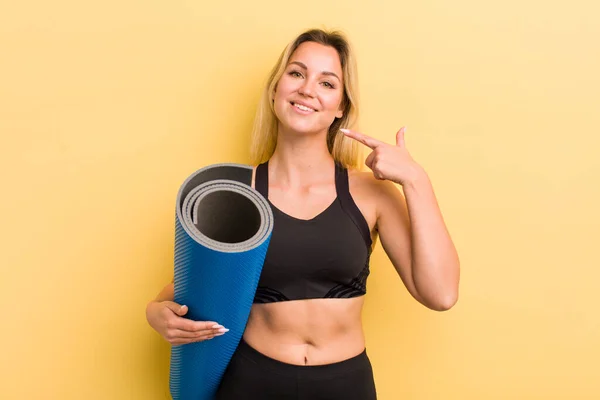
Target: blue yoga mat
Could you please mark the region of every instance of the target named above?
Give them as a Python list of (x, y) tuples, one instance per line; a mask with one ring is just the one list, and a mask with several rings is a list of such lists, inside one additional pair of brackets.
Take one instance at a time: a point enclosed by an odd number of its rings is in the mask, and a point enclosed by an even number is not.
[(174, 302), (189, 306), (186, 318), (202, 321), (215, 321), (231, 331), (207, 341), (171, 347), (170, 390), (174, 400), (206, 400), (213, 399), (229, 362), (241, 339), (247, 322), (269, 243), (273, 226), (273, 215), (267, 200), (251, 187), (252, 167), (239, 164), (216, 164), (198, 170), (183, 183), (177, 196), (175, 231)]

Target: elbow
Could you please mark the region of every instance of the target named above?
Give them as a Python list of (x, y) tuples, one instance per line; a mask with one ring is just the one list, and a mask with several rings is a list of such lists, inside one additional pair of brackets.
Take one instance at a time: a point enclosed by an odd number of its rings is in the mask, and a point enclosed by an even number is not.
[(439, 311), (447, 311), (451, 309), (457, 303), (458, 299), (458, 293), (454, 293), (456, 294), (451, 294), (446, 296), (438, 301), (434, 310)]
[(435, 297), (435, 306), (433, 309), (437, 311), (445, 311), (449, 310), (455, 306), (458, 301), (459, 295), (459, 286), (460, 274), (458, 266), (456, 271), (456, 276), (451, 279), (448, 279), (443, 286), (443, 289), (439, 290), (439, 291)]
[[(421, 303), (432, 310), (437, 311), (447, 311), (454, 307), (458, 301), (459, 293), (459, 271), (457, 267), (456, 273), (439, 279), (426, 281), (427, 285), (415, 285), (415, 288), (421, 299)], [(416, 280), (415, 284), (420, 283), (422, 280)]]
[(454, 307), (458, 300), (458, 290), (453, 290), (451, 291), (447, 291), (442, 294), (435, 297), (425, 304), (429, 309), (436, 311), (447, 311)]

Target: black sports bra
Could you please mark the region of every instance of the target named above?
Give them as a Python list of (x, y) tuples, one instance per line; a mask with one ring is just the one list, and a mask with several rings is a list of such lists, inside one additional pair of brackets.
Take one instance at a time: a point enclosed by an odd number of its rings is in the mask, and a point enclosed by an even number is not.
[[(279, 210), (269, 200), (274, 216), (274, 226), (269, 246), (256, 293), (254, 303), (261, 303), (320, 298), (350, 298), (366, 294), (366, 283), (369, 272), (369, 263), (372, 242), (367, 222), (350, 195), (347, 170), (336, 163), (335, 174), (335, 181), (337, 196), (333, 203), (320, 214), (309, 220), (295, 218)], [(257, 166), (255, 181), (255, 188), (268, 200), (268, 162)]]

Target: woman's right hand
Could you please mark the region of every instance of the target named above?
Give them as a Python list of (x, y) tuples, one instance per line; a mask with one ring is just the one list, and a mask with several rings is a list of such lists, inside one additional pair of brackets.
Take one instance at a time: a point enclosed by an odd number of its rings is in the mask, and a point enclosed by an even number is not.
[(179, 345), (208, 340), (225, 333), (229, 330), (216, 322), (208, 321), (194, 321), (183, 317), (188, 311), (188, 307), (184, 305), (180, 305), (172, 301), (153, 301), (148, 304), (146, 311), (147, 320), (152, 327), (172, 345)]

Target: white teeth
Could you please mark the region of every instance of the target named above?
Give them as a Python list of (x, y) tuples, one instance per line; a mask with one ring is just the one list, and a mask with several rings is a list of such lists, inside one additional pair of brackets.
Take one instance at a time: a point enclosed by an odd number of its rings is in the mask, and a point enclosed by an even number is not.
[(294, 102), (294, 106), (301, 110), (306, 111), (314, 111), (314, 110), (305, 106), (295, 103)]

